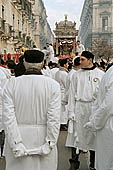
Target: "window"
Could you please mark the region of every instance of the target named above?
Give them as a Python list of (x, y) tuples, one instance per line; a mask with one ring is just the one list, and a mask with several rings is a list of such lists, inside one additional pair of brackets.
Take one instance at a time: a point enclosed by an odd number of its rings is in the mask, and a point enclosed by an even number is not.
[(5, 17), (4, 12), (4, 6), (2, 4), (2, 17), (4, 21), (4, 15)]
[(108, 16), (104, 16), (106, 17), (102, 17), (102, 31), (108, 31)]
[(20, 23), (18, 19), (18, 21), (18, 29), (19, 31), (19, 27)]

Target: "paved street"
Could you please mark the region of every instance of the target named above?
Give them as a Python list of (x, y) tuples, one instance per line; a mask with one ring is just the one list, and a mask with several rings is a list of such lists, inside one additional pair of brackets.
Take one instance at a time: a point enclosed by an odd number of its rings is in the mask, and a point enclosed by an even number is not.
[[(58, 170), (68, 170), (69, 168), (69, 163), (68, 161), (71, 155), (71, 150), (69, 148), (65, 147), (65, 142), (67, 133), (66, 131), (62, 131), (60, 134), (58, 144), (58, 149), (59, 153), (58, 160)], [(87, 161), (87, 154), (81, 154), (80, 159), (81, 163), (80, 170), (88, 170)], [(0, 159), (0, 170), (5, 170), (4, 159)]]
[[(68, 161), (71, 155), (71, 150), (69, 148), (65, 147), (65, 144), (67, 133), (66, 131), (62, 131), (60, 134), (58, 144), (59, 157), (58, 160), (59, 164), (58, 162), (58, 170), (68, 170), (69, 168), (69, 161)], [(87, 161), (88, 154), (81, 154), (80, 156), (80, 160), (81, 164), (80, 166), (80, 170), (88, 170)]]
[(5, 170), (5, 160), (4, 159), (0, 159), (0, 170)]

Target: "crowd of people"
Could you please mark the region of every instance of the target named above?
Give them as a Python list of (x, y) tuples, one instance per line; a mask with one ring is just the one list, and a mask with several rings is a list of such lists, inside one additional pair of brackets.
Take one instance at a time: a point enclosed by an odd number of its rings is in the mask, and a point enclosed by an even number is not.
[[(111, 63), (108, 67), (103, 59), (101, 59), (101, 63), (94, 62), (94, 55), (90, 52), (85, 50), (78, 40), (78, 46), (76, 50), (76, 54), (73, 59), (69, 58), (61, 59), (54, 57), (54, 51), (52, 45), (47, 43), (45, 48), (41, 51), (34, 46), (33, 49), (25, 51), (24, 55), (19, 58), (19, 63), (16, 65), (10, 57), (5, 63), (1, 57), (0, 59), (0, 140), (0, 151), (1, 157), (5, 155), (6, 163), (6, 170), (57, 170), (57, 143), (60, 131), (65, 130), (67, 131), (67, 138), (64, 145), (69, 148), (70, 148), (72, 153), (71, 158), (69, 158), (70, 166), (69, 170), (78, 170), (81, 163), (79, 159), (81, 152), (90, 152), (89, 170), (113, 170), (113, 106), (112, 102), (113, 86), (113, 68)], [(5, 139), (5, 145), (4, 142), (4, 137)]]

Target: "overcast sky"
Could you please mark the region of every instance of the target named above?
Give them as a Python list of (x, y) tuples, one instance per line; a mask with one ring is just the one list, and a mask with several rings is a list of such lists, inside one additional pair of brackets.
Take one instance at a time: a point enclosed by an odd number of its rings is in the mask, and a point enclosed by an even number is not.
[(58, 22), (64, 20), (64, 15), (67, 14), (68, 16), (68, 20), (71, 20), (76, 22), (77, 24), (77, 29), (79, 28), (80, 22), (80, 17), (84, 1), (85, 0), (43, 0), (43, 1), (45, 5), (46, 11), (47, 11), (48, 21), (50, 25), (52, 30), (56, 27), (55, 26), (56, 21)]

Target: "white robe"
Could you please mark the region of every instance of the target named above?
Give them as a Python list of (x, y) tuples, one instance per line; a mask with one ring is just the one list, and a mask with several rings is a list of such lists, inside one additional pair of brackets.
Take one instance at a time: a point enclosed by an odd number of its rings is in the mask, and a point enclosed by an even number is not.
[[(18, 77), (9, 79), (3, 94), (3, 121), (5, 129), (6, 135), (5, 155), (6, 159), (6, 170), (57, 170), (57, 150), (56, 145), (59, 133), (60, 123), (60, 106), (61, 108), (60, 88), (59, 84), (55, 81), (43, 75), (25, 75)], [(37, 148), (41, 146), (50, 140), (50, 146), (53, 148), (49, 155), (43, 156), (36, 155), (34, 156), (26, 156), (18, 158), (14, 157), (12, 150), (18, 142), (22, 142), (27, 149), (32, 149)]]
[(76, 52), (81, 53), (84, 51), (85, 51), (84, 45), (82, 44), (78, 45), (77, 44), (76, 51)]
[(3, 129), (2, 124), (2, 97), (3, 89), (5, 86), (6, 80), (11, 77), (11, 73), (10, 70), (2, 67), (0, 67), (0, 133)]
[(60, 69), (56, 67), (54, 68), (52, 68), (51, 71), (52, 78), (55, 79), (55, 76), (56, 72)]
[[(89, 146), (89, 144), (87, 140), (88, 136), (88, 135), (83, 127), (86, 122), (88, 122), (89, 118), (91, 114), (91, 110), (92, 104), (95, 100), (97, 96), (98, 91), (101, 80), (104, 74), (105, 73), (97, 68), (96, 68), (92, 70), (84, 70), (82, 69), (73, 74), (72, 81), (70, 88), (69, 99), (69, 117), (74, 114), (75, 120), (70, 123), (72, 124), (69, 124), (69, 128), (70, 130), (70, 125), (73, 129), (71, 133), (69, 132), (67, 137), (66, 146), (73, 147), (77, 147), (80, 149), (84, 149), (88, 150), (90, 149), (94, 149), (93, 145)], [(73, 134), (73, 139), (72, 137)]]
[(64, 100), (65, 92), (66, 84), (66, 80), (68, 73), (64, 70), (60, 70), (56, 72), (55, 76), (55, 80), (60, 84), (61, 94), (61, 119), (60, 123), (63, 124), (67, 124), (68, 117), (67, 116), (67, 112), (65, 106)]
[(47, 65), (45, 70), (45, 68), (44, 68), (41, 70), (42, 74), (51, 78), (52, 78), (51, 71)]
[(54, 51), (53, 46), (49, 45), (49, 47), (47, 49), (49, 53), (48, 57), (47, 55), (48, 59), (48, 62), (52, 61), (53, 63), (54, 61)]
[(68, 103), (69, 92), (69, 88), (71, 83), (73, 74), (77, 71), (74, 69), (72, 69), (68, 74), (66, 78), (66, 82), (65, 95), (65, 102)]
[(106, 73), (104, 76), (100, 85), (100, 87), (97, 100), (96, 101), (94, 106), (93, 107), (93, 116), (91, 120), (90, 120), (92, 125), (93, 125), (94, 130), (96, 130), (96, 169), (99, 170), (113, 170), (113, 65)]

